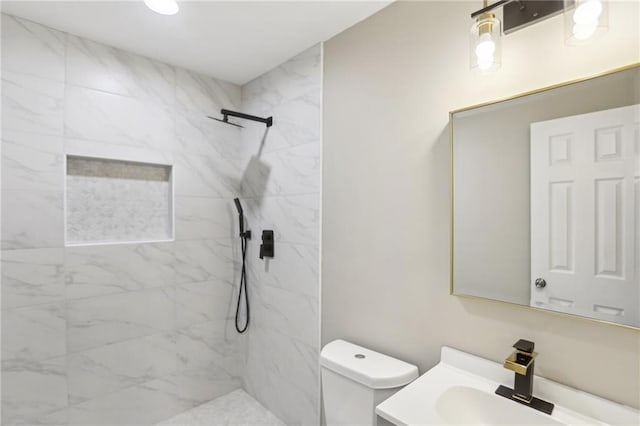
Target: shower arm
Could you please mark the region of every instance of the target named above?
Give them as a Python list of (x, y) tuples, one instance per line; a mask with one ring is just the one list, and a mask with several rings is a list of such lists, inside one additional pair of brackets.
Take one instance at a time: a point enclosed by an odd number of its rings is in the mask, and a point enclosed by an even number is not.
[(229, 110), (225, 109), (221, 109), (221, 113), (224, 117), (224, 121), (227, 121), (228, 116), (264, 123), (267, 127), (271, 127), (273, 124), (273, 118), (271, 117), (264, 118), (260, 117), (239, 112)]

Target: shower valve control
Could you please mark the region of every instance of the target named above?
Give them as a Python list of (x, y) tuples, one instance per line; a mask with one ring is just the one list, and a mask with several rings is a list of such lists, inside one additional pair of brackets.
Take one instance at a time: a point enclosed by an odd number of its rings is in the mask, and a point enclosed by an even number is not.
[(260, 246), (260, 251), (259, 255), (260, 259), (267, 257), (274, 258), (274, 230), (263, 230), (262, 235), (262, 243)]

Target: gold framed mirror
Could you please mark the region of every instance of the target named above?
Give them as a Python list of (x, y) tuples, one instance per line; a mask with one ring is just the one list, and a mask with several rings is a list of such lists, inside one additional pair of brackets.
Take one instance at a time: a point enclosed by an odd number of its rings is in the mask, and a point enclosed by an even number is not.
[(571, 81), (450, 112), (451, 184), (451, 248), (450, 295), (488, 299), (544, 311), (590, 319), (640, 330), (640, 62), (587, 78)]

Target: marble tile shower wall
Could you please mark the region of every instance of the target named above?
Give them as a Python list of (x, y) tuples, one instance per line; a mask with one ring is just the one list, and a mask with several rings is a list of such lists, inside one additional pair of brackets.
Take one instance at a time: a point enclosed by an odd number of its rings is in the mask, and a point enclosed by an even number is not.
[[(237, 253), (231, 198), (239, 193), (243, 165), (239, 130), (205, 118), (222, 107), (238, 109), (241, 102), (241, 88), (10, 16), (2, 16), (2, 424), (148, 425), (242, 386), (244, 343), (237, 337), (232, 324), (236, 271), (234, 260)], [(175, 242), (65, 247), (64, 222), (64, 173), (66, 153), (173, 165), (175, 176)]]
[[(242, 98), (243, 107), (247, 112), (263, 116), (274, 115), (274, 125), (266, 134), (263, 126), (251, 126), (242, 133), (242, 142), (248, 163), (244, 170), (242, 190), (250, 209), (249, 221), (253, 230), (274, 229), (276, 243), (274, 260), (252, 261), (249, 269), (252, 316), (248, 337), (244, 383), (247, 391), (289, 425), (316, 425), (320, 423), (319, 396), (319, 241), (321, 146), (321, 90), (322, 46), (317, 45), (244, 86)], [(249, 259), (256, 259), (261, 237), (257, 231), (249, 246)]]

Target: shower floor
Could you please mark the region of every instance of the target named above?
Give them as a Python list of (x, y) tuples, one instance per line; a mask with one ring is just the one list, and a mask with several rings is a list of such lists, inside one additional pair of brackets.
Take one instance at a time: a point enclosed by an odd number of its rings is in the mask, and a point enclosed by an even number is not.
[(238, 389), (228, 394), (184, 412), (160, 423), (155, 426), (217, 426), (286, 426), (283, 422), (242, 389)]

